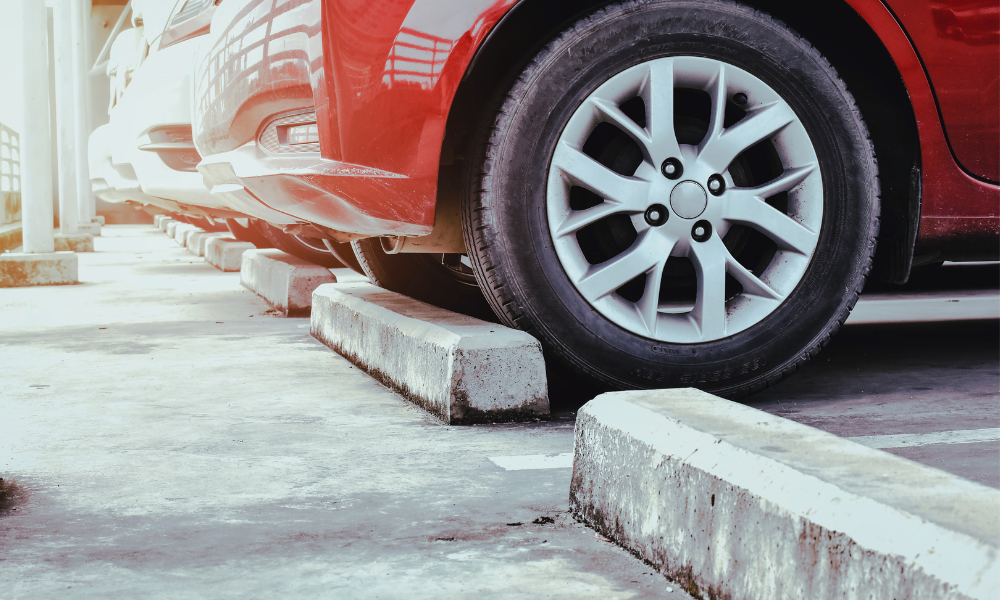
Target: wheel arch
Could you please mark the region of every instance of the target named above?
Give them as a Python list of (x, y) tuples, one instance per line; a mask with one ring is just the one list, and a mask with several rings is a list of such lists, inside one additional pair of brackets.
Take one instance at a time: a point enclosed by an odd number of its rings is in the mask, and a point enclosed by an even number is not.
[[(845, 81), (867, 123), (879, 164), (882, 212), (881, 231), (873, 274), (884, 281), (904, 283), (909, 275), (920, 216), (919, 175), (919, 138), (917, 124), (909, 94), (896, 62), (870, 24), (845, 0), (834, 0), (822, 3), (803, 3), (796, 0), (741, 0), (747, 5), (782, 21), (817, 48), (830, 62)], [(572, 22), (610, 2), (606, 0), (520, 0), (495, 25), (477, 51), (458, 86), (448, 116), (442, 151), (442, 177), (457, 176), (458, 169), (447, 168), (470, 153), (469, 144), (485, 109), (491, 113), (527, 63), (544, 45)], [(876, 0), (849, 0), (856, 4), (868, 3), (879, 4), (875, 9), (887, 10)]]

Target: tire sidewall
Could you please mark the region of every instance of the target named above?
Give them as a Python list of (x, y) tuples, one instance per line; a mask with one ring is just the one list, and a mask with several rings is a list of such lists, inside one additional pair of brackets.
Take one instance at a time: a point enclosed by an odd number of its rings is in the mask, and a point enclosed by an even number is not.
[[(735, 4), (716, 2), (636, 2), (604, 9), (549, 46), (516, 85), (500, 117), (490, 152), (493, 169), (481, 198), (493, 233), (487, 244), (532, 326), (557, 354), (614, 387), (667, 387), (691, 385), (718, 390), (739, 387), (784, 367), (825, 334), (852, 305), (851, 291), (864, 276), (877, 222), (877, 203), (874, 191), (875, 166), (864, 126), (851, 98), (831, 67), (808, 45), (781, 24), (750, 9)], [(798, 286), (781, 306), (756, 325), (725, 339), (700, 344), (673, 344), (651, 340), (626, 331), (600, 314), (576, 291), (557, 258), (548, 227), (545, 195), (550, 157), (565, 124), (584, 99), (606, 79), (639, 62), (679, 54), (719, 59), (754, 74), (782, 96), (799, 116), (819, 157), (824, 189), (824, 219), (816, 251)]]

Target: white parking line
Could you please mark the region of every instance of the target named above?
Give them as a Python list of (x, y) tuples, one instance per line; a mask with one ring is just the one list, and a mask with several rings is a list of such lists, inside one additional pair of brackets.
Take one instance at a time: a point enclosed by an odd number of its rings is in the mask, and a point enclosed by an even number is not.
[[(917, 447), (938, 444), (961, 444), (1000, 441), (1000, 428), (985, 428), (981, 429), (937, 432), (921, 434), (903, 434), (850, 437), (846, 439), (871, 448), (882, 449)], [(508, 471), (553, 469), (560, 468), (572, 468), (574, 453), (562, 453), (553, 455), (529, 455), (488, 457), (491, 462)]]
[(916, 447), (937, 444), (959, 444), (988, 442), (1000, 440), (1000, 428), (986, 428), (982, 429), (949, 431), (920, 434), (904, 434), (851, 437), (845, 439), (873, 448), (882, 449)]
[(936, 294), (888, 295), (876, 295), (862, 296), (846, 322), (850, 325), (872, 323), (925, 322), (989, 319), (1000, 318), (1000, 297), (992, 290), (968, 292), (951, 295)]
[(562, 453), (553, 455), (531, 455), (488, 457), (492, 462), (503, 469), (511, 471), (518, 470), (533, 470), (563, 468), (572, 468), (574, 453)]

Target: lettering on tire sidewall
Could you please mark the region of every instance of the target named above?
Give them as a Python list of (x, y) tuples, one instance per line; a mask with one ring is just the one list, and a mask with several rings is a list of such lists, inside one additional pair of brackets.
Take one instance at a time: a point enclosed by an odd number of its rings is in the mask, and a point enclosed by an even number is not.
[(674, 372), (665, 372), (636, 367), (630, 371), (630, 376), (655, 384), (664, 384), (673, 380), (680, 385), (695, 385), (726, 381), (735, 376), (743, 376), (758, 371), (766, 365), (766, 358), (760, 357), (742, 363), (738, 367), (721, 369), (712, 371), (696, 372), (686, 371), (679, 376)]

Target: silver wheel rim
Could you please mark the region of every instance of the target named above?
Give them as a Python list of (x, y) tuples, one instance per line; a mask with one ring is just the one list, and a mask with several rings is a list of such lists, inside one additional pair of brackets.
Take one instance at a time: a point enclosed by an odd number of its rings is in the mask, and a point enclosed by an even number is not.
[[(559, 261), (578, 292), (596, 310), (622, 328), (654, 340), (677, 343), (697, 343), (721, 339), (747, 329), (772, 313), (800, 283), (816, 247), (823, 218), (823, 185), (815, 150), (804, 126), (786, 102), (765, 82), (733, 65), (702, 57), (667, 57), (644, 62), (615, 75), (591, 93), (571, 117), (558, 140), (549, 168), (546, 203), (549, 227)], [(633, 173), (618, 173), (589, 155), (584, 148), (602, 122), (615, 127), (641, 150), (641, 162)], [(686, 93), (675, 90), (699, 90), (709, 104), (706, 133), (699, 143), (680, 143), (675, 127), (675, 99)], [(634, 242), (611, 257), (590, 258), (583, 234), (608, 224), (610, 218), (635, 228)], [(669, 258), (671, 269), (689, 260), (696, 283), (692, 298), (672, 301), (663, 280)], [(750, 153), (768, 153), (779, 172), (772, 178), (741, 187)], [(760, 264), (747, 267), (745, 253), (733, 253), (733, 238), (751, 236), (757, 245), (768, 247)], [(577, 187), (600, 202), (580, 208), (571, 206)], [(636, 107), (635, 97), (641, 99), (645, 124), (628, 116), (622, 106)], [(735, 123), (726, 111), (739, 104)], [(732, 288), (737, 292), (727, 294), (727, 274)], [(667, 177), (679, 171), (683, 172), (676, 180)]]

